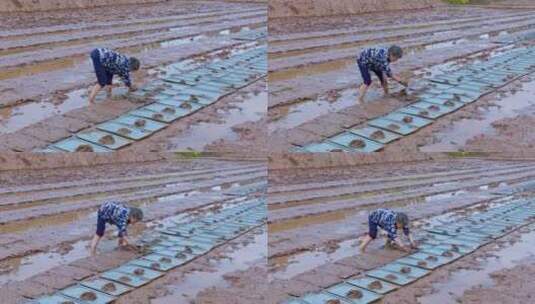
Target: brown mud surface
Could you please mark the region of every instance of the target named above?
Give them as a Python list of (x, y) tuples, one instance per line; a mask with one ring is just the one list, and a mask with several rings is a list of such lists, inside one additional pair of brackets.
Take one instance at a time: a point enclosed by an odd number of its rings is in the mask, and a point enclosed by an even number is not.
[[(97, 124), (115, 117), (149, 102), (148, 98), (141, 100), (127, 94), (125, 88), (116, 88), (112, 97), (108, 99), (103, 92), (97, 98), (97, 104), (88, 104), (88, 88), (96, 82), (89, 54), (93, 48), (105, 46), (139, 58), (142, 64), (141, 71), (134, 73), (134, 84), (139, 87), (154, 81), (167, 72), (170, 65), (188, 68), (216, 60), (223, 59), (227, 56), (262, 44), (262, 41), (245, 41), (234, 39), (238, 32), (258, 29), (267, 25), (266, 3), (210, 1), (201, 2), (181, 1), (166, 1), (132, 6), (132, 14), (125, 14), (125, 6), (119, 5), (81, 9), (57, 10), (47, 12), (47, 18), (42, 18), (41, 12), (0, 13), (0, 35), (3, 39), (0, 48), (0, 126), (1, 150), (20, 152), (36, 150), (84, 129), (91, 129)], [(175, 128), (159, 137), (167, 139), (156, 144), (132, 145), (146, 151), (150, 147), (169, 146), (173, 148), (173, 141), (188, 140), (187, 136), (182, 137), (189, 125), (205, 121), (225, 130), (221, 131), (222, 136), (209, 139), (201, 143), (201, 148), (219, 140), (226, 140), (230, 148), (242, 139), (232, 130), (244, 123), (257, 123), (259, 111), (264, 115), (267, 98), (259, 95), (258, 83), (266, 81), (262, 80), (239, 90), (200, 112), (180, 120)], [(255, 139), (261, 136), (256, 129), (250, 128), (253, 139), (244, 138), (246, 148), (260, 154), (264, 147), (257, 148)], [(242, 111), (242, 117), (238, 119), (223, 110), (229, 108), (235, 108)]]
[(403, 10), (407, 10), (427, 8), (441, 4), (439, 0), (414, 0), (410, 1), (394, 0), (359, 0), (339, 1), (317, 0), (271, 0), (269, 3), (269, 18), (308, 16), (343, 15), (365, 13), (380, 11)]
[[(497, 194), (496, 190), (507, 189), (535, 178), (531, 172), (534, 161), (449, 158), (411, 162), (404, 161), (378, 162), (367, 165), (337, 165), (318, 167), (279, 168), (270, 170), (268, 194), (268, 253), (270, 303), (279, 303), (290, 296), (301, 296), (309, 292), (315, 292), (340, 282), (344, 279), (385, 264), (403, 256), (402, 252), (385, 247), (382, 241), (372, 242), (365, 253), (358, 253), (359, 238), (368, 230), (367, 217), (369, 211), (378, 208), (389, 208), (407, 213), (411, 219), (412, 231), (416, 232), (426, 223), (438, 223), (449, 218), (459, 217), (509, 199), (505, 195)], [(445, 298), (434, 298), (427, 302), (415, 300), (425, 294), (432, 294), (429, 281), (423, 284), (428, 288), (415, 288), (423, 279), (384, 298), (385, 303), (455, 303)], [(456, 262), (450, 265), (456, 269), (465, 268), (466, 264)], [(524, 242), (523, 249), (532, 245), (532, 236)], [(427, 277), (449, 272), (441, 268)], [(509, 292), (507, 299), (523, 299)], [(486, 249), (476, 251), (475, 255), (486, 254)], [(507, 289), (511, 283), (503, 283), (503, 290)], [(514, 195), (532, 195), (531, 192)], [(522, 284), (529, 284), (525, 279)]]
[[(267, 171), (265, 163), (260, 161), (239, 161), (203, 158), (187, 160), (166, 160), (134, 164), (123, 164), (67, 168), (51, 170), (0, 171), (2, 206), (0, 230), (0, 294), (4, 303), (17, 303), (24, 298), (34, 298), (64, 287), (124, 263), (140, 254), (116, 248), (115, 228), (109, 227), (97, 256), (89, 257), (88, 246), (96, 224), (96, 208), (106, 200), (118, 200), (142, 208), (144, 212), (144, 221), (129, 228), (129, 236), (136, 242), (140, 235), (178, 215), (182, 220), (213, 213), (251, 198), (263, 197), (267, 181)], [(186, 294), (191, 288), (181, 289), (180, 281), (191, 272), (201, 272), (197, 276), (211, 278), (197, 286), (199, 295), (205, 290), (219, 286), (227, 287), (224, 276), (231, 273), (265, 266), (265, 253), (265, 229), (256, 229), (228, 242), (218, 249), (195, 261), (175, 269), (162, 278), (119, 299), (118, 303), (150, 303), (158, 295), (162, 297), (173, 293)], [(241, 266), (224, 262), (228, 255), (232, 261), (241, 259), (243, 254), (246, 258)], [(247, 293), (237, 286), (228, 290), (243, 294)], [(193, 300), (197, 297), (197, 293), (189, 295), (188, 301)], [(225, 270), (218, 273), (219, 266)]]
[[(362, 15), (344, 15), (270, 19), (269, 56), (269, 79), (268, 128), (271, 152), (280, 152), (320, 140), (341, 132), (346, 128), (360, 124), (405, 105), (414, 99), (412, 92), (418, 85), (418, 80), (421, 76), (446, 71), (454, 65), (460, 65), (478, 60), (486, 60), (498, 53), (522, 46), (527, 40), (519, 44), (505, 44), (501, 42), (505, 38), (519, 36), (533, 31), (534, 9), (505, 9), (481, 5), (477, 6), (448, 6), (404, 12), (371, 13)], [(531, 103), (526, 98), (533, 86), (533, 79), (529, 76), (516, 81), (454, 113), (443, 117), (431, 125), (386, 146), (385, 151), (396, 153), (408, 153), (444, 151), (487, 151), (512, 152), (533, 150), (529, 135), (523, 136), (529, 126), (532, 109)], [(357, 89), (361, 82), (361, 77), (355, 65), (355, 58), (361, 49), (369, 46), (395, 44), (403, 46), (406, 56), (393, 65), (394, 72), (400, 74), (402, 78), (410, 79), (411, 92), (397, 92), (399, 87), (392, 86), (390, 91), (397, 93), (383, 98), (381, 89), (376, 80), (364, 103), (359, 103)], [(467, 129), (473, 132), (462, 133)], [(515, 125), (513, 121), (523, 122)]]

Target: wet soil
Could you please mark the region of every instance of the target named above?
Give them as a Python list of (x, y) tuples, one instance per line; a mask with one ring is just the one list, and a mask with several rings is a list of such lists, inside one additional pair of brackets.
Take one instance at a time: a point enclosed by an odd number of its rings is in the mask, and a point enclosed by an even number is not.
[[(270, 20), (270, 29), (273, 33), (270, 37), (270, 91), (268, 117), (272, 151), (286, 151), (292, 147), (318, 141), (322, 138), (336, 134), (348, 127), (354, 126), (404, 105), (410, 100), (411, 95), (382, 98), (380, 88), (376, 83), (367, 98), (365, 104), (359, 104), (357, 90), (360, 79), (353, 60), (360, 49), (367, 46), (397, 43), (406, 50), (404, 58), (394, 64), (395, 72), (417, 84), (417, 79), (421, 73), (434, 73), (435, 69), (447, 69), (447, 63), (461, 63), (477, 59), (484, 60), (502, 45), (493, 42), (531, 30), (529, 11), (524, 15), (518, 10), (502, 10), (495, 8), (473, 7), (449, 7), (438, 9), (417, 10), (406, 13), (395, 12), (349, 16), (285, 18)], [(521, 115), (513, 110), (529, 111), (529, 103), (521, 95), (500, 103), (501, 99), (476, 102), (484, 109), (493, 104), (505, 107), (486, 114), (479, 124), (495, 124), (498, 130), (487, 135), (482, 131), (467, 139), (467, 143), (456, 149), (463, 151), (500, 151), (509, 152), (530, 149), (529, 138), (511, 148), (512, 140), (507, 141), (505, 136), (517, 133), (511, 122), (516, 118), (528, 121), (529, 114)], [(419, 132), (387, 146), (387, 152), (416, 153), (423, 144), (418, 138), (428, 137), (430, 133)], [(468, 109), (457, 111), (467, 119), (481, 120), (475, 112)], [(460, 119), (449, 115), (440, 119), (440, 123), (448, 124)], [(456, 25), (464, 28), (473, 27), (475, 31), (457, 31), (450, 28)], [(481, 130), (476, 124), (468, 122), (470, 130)], [(441, 145), (432, 151), (449, 150)], [(481, 22), (485, 23), (485, 31), (480, 32)], [(464, 142), (462, 138), (453, 135), (457, 140)], [(499, 130), (500, 125), (509, 132)], [(422, 131), (434, 128), (434, 124)], [(467, 137), (471, 134), (462, 134)]]
[[(269, 303), (278, 303), (290, 295), (301, 296), (308, 292), (314, 292), (337, 283), (348, 277), (389, 262), (403, 254), (398, 251), (384, 247), (382, 241), (372, 242), (365, 254), (358, 252), (359, 238), (367, 229), (367, 213), (375, 208), (386, 207), (404, 211), (410, 216), (414, 232), (426, 224), (447, 222), (510, 199), (504, 196), (486, 195), (509, 185), (504, 175), (499, 181), (476, 187), (470, 186), (470, 182), (462, 181), (449, 173), (462, 172), (478, 180), (483, 168), (492, 170), (523, 164), (527, 166), (530, 162), (507, 162), (471, 159), (451, 159), (449, 160), (408, 163), (373, 164), (360, 167), (354, 166), (313, 168), (281, 169), (270, 171), (270, 196), (285, 202), (282, 211), (288, 215), (295, 201), (323, 191), (328, 196), (315, 203), (333, 207), (325, 208), (325, 212), (317, 216), (310, 216), (305, 213), (313, 207), (308, 203), (302, 211), (291, 216), (287, 220), (279, 221), (271, 210), (268, 217), (269, 225), (268, 259), (271, 297)], [(477, 263), (453, 263), (450, 269), (470, 269), (479, 263), (475, 271), (488, 270), (477, 276), (472, 276), (470, 270), (464, 272), (448, 283), (448, 289), (428, 282), (426, 278), (387, 296), (383, 303), (399, 302), (406, 303), (452, 303), (456, 301), (455, 295), (447, 290), (463, 292), (459, 286), (466, 287), (465, 300), (471, 292), (491, 293), (492, 288), (487, 285), (479, 285), (486, 275), (504, 268), (514, 267), (517, 263), (525, 265), (530, 263), (519, 260), (532, 254), (529, 248), (532, 237), (526, 236), (518, 247), (507, 241), (499, 241), (506, 249), (492, 265), (485, 268), (485, 260), (477, 259)], [(332, 198), (349, 183), (356, 189), (362, 189), (374, 183), (387, 186), (393, 180), (424, 180), (432, 182), (434, 173), (447, 179), (433, 184), (432, 188), (457, 184), (459, 191), (425, 197), (422, 201), (410, 199), (400, 204), (390, 205), (385, 201), (376, 205), (360, 207), (358, 202), (390, 192), (386, 189), (355, 200), (353, 209), (337, 212)], [(501, 290), (506, 292), (504, 298), (516, 304), (514, 292), (505, 291), (518, 283), (502, 282)], [(431, 274), (429, 278), (447, 277), (448, 270), (439, 269)], [(475, 255), (484, 257), (490, 255), (485, 249), (476, 251)], [(409, 189), (419, 192), (414, 183)], [(522, 292), (517, 299), (523, 299)], [(477, 296), (471, 299), (477, 303)], [(399, 173), (399, 177), (390, 175)], [(426, 295), (429, 301), (424, 302)]]
[[(222, 52), (228, 54), (244, 47), (252, 47), (250, 42), (234, 40), (233, 35), (241, 31), (255, 29), (264, 25), (266, 21), (265, 4), (251, 2), (233, 3), (213, 1), (191, 5), (176, 0), (163, 3), (152, 3), (136, 6), (136, 13), (126, 19), (120, 5), (92, 8), (70, 12), (58, 10), (47, 14), (48, 19), (39, 18), (40, 13), (17, 13), (2, 19), (5, 30), (0, 30), (0, 36), (6, 38), (0, 47), (0, 55), (4, 71), (0, 74), (0, 96), (2, 100), (0, 130), (2, 141), (0, 149), (15, 151), (30, 151), (89, 127), (140, 106), (149, 100), (138, 100), (125, 93), (124, 89), (115, 89), (113, 97), (99, 96), (95, 105), (87, 104), (88, 87), (95, 81), (92, 66), (87, 54), (94, 48), (103, 44), (140, 59), (142, 63), (142, 71), (134, 73), (134, 82), (138, 87), (155, 80), (158, 74), (153, 71), (170, 64), (187, 66), (188, 62), (196, 63), (221, 58)], [(189, 121), (193, 123), (218, 119), (225, 124), (218, 126), (232, 144), (241, 139), (233, 135), (232, 128), (243, 123), (255, 123), (260, 102), (251, 107), (246, 107), (248, 115), (237, 118), (237, 114), (225, 115), (211, 115), (207, 113)], [(233, 108), (235, 96), (226, 99), (220, 108)], [(14, 20), (27, 26), (8, 27)], [(111, 138), (103, 138), (102, 143), (111, 143)], [(189, 125), (184, 124), (175, 128), (181, 130)], [(82, 151), (91, 151), (90, 147), (82, 147)], [(148, 149), (141, 145), (135, 148)], [(31, 82), (32, 86), (22, 86)], [(166, 12), (159, 14), (159, 10)]]
[[(0, 191), (4, 201), (8, 202), (10, 197), (37, 201), (44, 196), (56, 195), (53, 201), (64, 201), (63, 205), (69, 208), (54, 216), (38, 215), (35, 209), (23, 207), (16, 209), (22, 217), (14, 221), (8, 218), (9, 210), (3, 211), (0, 218), (4, 223), (0, 228), (3, 232), (0, 242), (0, 276), (1, 294), (13, 289), (20, 296), (40, 295), (71, 284), (93, 274), (116, 266), (135, 256), (133, 251), (117, 250), (113, 227), (109, 229), (100, 247), (101, 251), (97, 257), (89, 258), (88, 243), (93, 232), (96, 216), (93, 208), (86, 209), (90, 205), (114, 198), (144, 209), (144, 223), (129, 227), (129, 234), (134, 241), (145, 231), (165, 222), (167, 217), (179, 214), (185, 219), (214, 212), (244, 200), (248, 195), (234, 193), (252, 186), (265, 185), (266, 170), (261, 163), (252, 162), (246, 163), (213, 159), (193, 160), (163, 161), (134, 166), (122, 164), (93, 167), (68, 168), (57, 170), (25, 171), (0, 173), (6, 184)], [(104, 186), (109, 183), (118, 186), (134, 182), (141, 184), (148, 181), (162, 182), (158, 190), (138, 190), (137, 199), (129, 201), (125, 196)], [(89, 189), (100, 186), (104, 191), (101, 195), (84, 204), (76, 205), (76, 199), (65, 197), (68, 192), (75, 195), (81, 189)], [(141, 193), (150, 194), (152, 198), (139, 199)], [(249, 174), (256, 170), (260, 173), (256, 178)], [(261, 195), (256, 189), (250, 196)], [(170, 176), (175, 176), (174, 182), (169, 182)], [(172, 195), (173, 191), (182, 195)], [(59, 208), (51, 208), (55, 213)]]

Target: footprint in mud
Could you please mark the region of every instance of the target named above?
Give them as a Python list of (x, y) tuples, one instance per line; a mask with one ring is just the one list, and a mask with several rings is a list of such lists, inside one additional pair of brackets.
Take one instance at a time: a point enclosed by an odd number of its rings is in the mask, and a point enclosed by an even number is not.
[(432, 105), (428, 107), (428, 110), (436, 112), (440, 110), (440, 107), (436, 105)]
[(116, 287), (115, 284), (110, 282), (111, 283), (106, 283), (102, 288), (103, 291), (106, 292), (112, 292), (116, 291)]
[(152, 115), (152, 118), (158, 120), (164, 119), (163, 118), (164, 116), (163, 115), (159, 113), (156, 113)]
[(190, 110), (188, 109), (192, 109), (192, 108), (191, 104), (184, 102), (179, 106), (179, 107), (183, 109)]
[(402, 119), (404, 123), (409, 123), (413, 122), (413, 118), (409, 116), (404, 116), (406, 117), (402, 117), (404, 118)]
[(140, 268), (136, 268), (133, 273), (138, 276), (139, 276), (143, 275), (145, 271), (144, 270)]
[(437, 257), (433, 256), (428, 256), (426, 259), (426, 260), (431, 261), (436, 261), (439, 259)]
[(370, 137), (375, 140), (378, 139), (384, 139), (385, 137), (385, 135), (383, 131), (378, 130), (374, 132), (373, 132)]
[(93, 148), (90, 145), (86, 144), (81, 144), (83, 145), (79, 145), (76, 149), (75, 152), (94, 152)]
[(442, 256), (447, 257), (452, 257), (453, 255), (450, 251), (446, 251), (442, 253)]
[(397, 130), (401, 128), (396, 124), (392, 124), (394, 123), (390, 124), (386, 127), (390, 130)]
[(418, 261), (417, 265), (421, 267), (426, 267), (427, 266), (427, 262), (423, 261)]
[(99, 143), (105, 145), (110, 145), (115, 143), (115, 139), (110, 135), (105, 135), (99, 139)]
[(127, 135), (131, 133), (131, 130), (127, 128), (120, 128), (117, 132), (122, 135)]
[(372, 289), (373, 290), (382, 289), (383, 287), (382, 283), (380, 281), (376, 280), (368, 284), (368, 288)]
[(422, 110), (417, 113), (422, 116), (427, 116), (429, 114), (428, 111)]
[(163, 112), (166, 113), (172, 114), (176, 113), (175, 109), (170, 107), (165, 107), (167, 108), (164, 108)]
[(347, 292), (346, 296), (351, 299), (358, 299), (362, 298), (363, 295), (361, 291), (356, 289), (354, 289)]
[(454, 106), (454, 103), (451, 101), (447, 101), (443, 103), (445, 106), (452, 107)]
[(165, 263), (171, 263), (172, 260), (171, 259), (166, 257), (163, 257), (159, 259), (160, 262)]
[(95, 293), (90, 291), (88, 291), (81, 294), (80, 299), (84, 300), (85, 301), (93, 301), (97, 299), (97, 297)]
[(146, 121), (142, 119), (137, 119), (134, 124), (137, 127), (144, 127), (146, 125)]

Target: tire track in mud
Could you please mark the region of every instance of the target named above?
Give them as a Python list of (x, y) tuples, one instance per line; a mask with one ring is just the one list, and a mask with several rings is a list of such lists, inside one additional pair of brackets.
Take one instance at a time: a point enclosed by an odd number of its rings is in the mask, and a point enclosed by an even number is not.
[(31, 205), (21, 209), (15, 209), (3, 210), (0, 220), (0, 229), (9, 227), (4, 225), (23, 220), (29, 220), (45, 216), (61, 215), (66, 216), (73, 212), (90, 211), (100, 205), (103, 200), (111, 200), (128, 202), (134, 205), (147, 204), (161, 200), (166, 197), (179, 196), (186, 196), (190, 193), (210, 191), (215, 186), (229, 187), (234, 183), (245, 184), (253, 182), (257, 182), (265, 177), (265, 173), (257, 173), (255, 174), (246, 174), (235, 177), (217, 178), (213, 178), (202, 182), (176, 187), (172, 187), (160, 186), (165, 189), (156, 188), (148, 190), (147, 189), (134, 191), (130, 190), (104, 192), (98, 195), (84, 196), (80, 198), (75, 198), (55, 200), (51, 198), (46, 201), (41, 201), (34, 204), (31, 200)]
[(513, 27), (518, 23), (522, 24), (521, 21), (526, 21), (533, 20), (535, 13), (530, 13), (529, 15), (514, 19), (506, 18), (500, 18), (489, 21), (487, 18), (484, 22), (480, 22), (468, 25), (459, 25), (456, 22), (454, 26), (442, 26), (429, 29), (418, 29), (411, 27), (409, 32), (401, 33), (394, 33), (397, 31), (385, 31), (387, 32), (378, 31), (377, 33), (363, 34), (359, 32), (344, 34), (345, 37), (338, 37), (341, 35), (330, 35), (326, 37), (312, 38), (308, 39), (305, 43), (293, 40), (278, 47), (270, 45), (269, 52), (270, 59), (277, 59), (287, 57), (292, 57), (294, 53), (299, 53), (298, 51), (305, 53), (310, 53), (325, 47), (330, 47), (336, 49), (350, 45), (355, 46), (368, 43), (373, 43), (379, 40), (384, 41), (402, 41), (402, 39), (433, 36), (444, 33), (461, 30), (469, 32), (473, 29), (493, 25), (500, 24), (509, 25)]
[[(288, 42), (292, 42), (302, 40), (306, 40), (318, 38), (325, 36), (330, 37), (354, 33), (363, 34), (367, 34), (377, 32), (391, 31), (431, 27), (445, 25), (452, 25), (468, 23), (473, 23), (479, 21), (486, 21), (490, 17), (486, 16), (485, 17), (452, 19), (421, 23), (416, 23), (400, 24), (396, 26), (387, 25), (385, 26), (375, 26), (351, 28), (347, 28), (321, 31), (311, 31), (303, 33), (278, 34), (270, 35), (268, 40), (270, 44), (275, 46), (282, 45)], [(529, 12), (527, 13), (523, 13), (503, 14), (496, 18), (498, 20), (509, 18), (513, 19), (516, 17), (528, 16), (533, 14), (533, 12)]]
[[(0, 31), (0, 37), (9, 40), (29, 36), (33, 36), (47, 34), (62, 34), (72, 32), (112, 27), (123, 26), (148, 25), (176, 21), (184, 21), (192, 19), (225, 16), (218, 10), (212, 12), (193, 14), (183, 14), (172, 16), (153, 18), (136, 19), (136, 21), (131, 20), (107, 22), (98, 22), (49, 26), (25, 29), (5, 30)], [(242, 13), (248, 13), (261, 12), (264, 10), (255, 8), (253, 9), (245, 9), (239, 11)]]
[(58, 200), (66, 200), (112, 192), (127, 192), (135, 189), (142, 190), (157, 189), (182, 183), (189, 185), (211, 178), (225, 177), (259, 173), (263, 172), (262, 168), (256, 167), (257, 168), (245, 169), (239, 168), (235, 170), (230, 169), (223, 171), (212, 171), (202, 174), (189, 175), (185, 176), (178, 174), (178, 178), (173, 176), (167, 177), (165, 175), (155, 180), (151, 178), (147, 179), (140, 179), (130, 182), (123, 180), (112, 179), (111, 181), (91, 181), (81, 184), (77, 183), (67, 187), (61, 187), (61, 190), (48, 188), (40, 189), (38, 193), (25, 191), (24, 195), (21, 191), (14, 190), (14, 193), (0, 195), (0, 207), (24, 206), (53, 201), (58, 203)]
[(382, 190), (386, 190), (397, 191), (403, 189), (414, 187), (422, 187), (437, 184), (465, 181), (487, 177), (505, 175), (524, 172), (535, 169), (535, 167), (526, 167), (525, 165), (516, 167), (498, 170), (472, 171), (468, 173), (458, 174), (454, 173), (445, 177), (436, 177), (430, 174), (424, 180), (420, 177), (414, 178), (410, 176), (406, 178), (400, 178), (391, 182), (387, 180), (365, 181), (362, 183), (354, 179), (354, 183), (348, 184), (348, 181), (342, 181), (341, 185), (326, 187), (313, 187), (307, 188), (305, 192), (290, 194), (282, 193), (278, 195), (269, 194), (268, 203), (270, 208), (275, 207), (284, 208), (285, 205), (300, 201), (316, 200), (335, 196), (341, 196), (349, 194), (362, 194), (378, 192)]
[(325, 188), (334, 188), (351, 185), (365, 185), (377, 183), (392, 183), (410, 180), (414, 180), (430, 178), (450, 177), (458, 175), (473, 174), (492, 172), (497, 167), (501, 170), (522, 168), (526, 166), (521, 164), (517, 164), (515, 165), (502, 165), (491, 168), (460, 169), (460, 170), (429, 173), (405, 176), (387, 177), (383, 178), (349, 179), (333, 181), (327, 181), (319, 183), (311, 182), (302, 184), (300, 183), (289, 185), (274, 185), (269, 187), (268, 192), (272, 198), (278, 195), (292, 194), (295, 192), (315, 190)]
[(41, 48), (54, 49), (60, 51), (61, 47), (84, 44), (82, 43), (87, 42), (104, 41), (130, 38), (131, 39), (141, 39), (145, 36), (149, 36), (156, 33), (174, 31), (180, 27), (189, 28), (193, 27), (206, 26), (238, 19), (242, 19), (262, 17), (264, 15), (260, 13), (248, 14), (241, 13), (237, 14), (231, 14), (223, 15), (217, 18), (211, 18), (207, 20), (197, 19), (191, 22), (174, 23), (165, 25), (131, 29), (125, 28), (113, 28), (107, 31), (103, 30), (85, 31), (81, 34), (75, 36), (62, 34), (63, 35), (51, 35), (41, 36), (37, 39), (31, 38), (25, 40), (11, 41), (0, 43), (0, 57), (9, 55), (13, 55), (43, 49)]

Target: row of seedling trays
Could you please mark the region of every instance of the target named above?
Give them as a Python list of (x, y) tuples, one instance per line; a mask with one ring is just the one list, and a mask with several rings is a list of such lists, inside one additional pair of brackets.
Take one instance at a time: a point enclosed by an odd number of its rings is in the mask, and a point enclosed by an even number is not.
[[(93, 128), (81, 131), (70, 137), (51, 144), (45, 149), (39, 152), (109, 152), (120, 149), (132, 143), (143, 139), (165, 128), (175, 121), (192, 114), (199, 110), (216, 102), (223, 97), (265, 76), (267, 70), (266, 47), (257, 47), (223, 60), (212, 62), (189, 71), (174, 71), (156, 82), (163, 82), (164, 89), (160, 90), (151, 97), (154, 101), (113, 119), (100, 124)], [(157, 85), (153, 83), (142, 89), (146, 92), (154, 92)]]
[(164, 275), (168, 271), (185, 264), (205, 254), (220, 245), (231, 240), (248, 231), (265, 223), (267, 215), (264, 201), (260, 199), (253, 199), (235, 206), (224, 208), (220, 212), (201, 217), (189, 222), (181, 222), (180, 218), (170, 219), (169, 224), (158, 227), (142, 237), (143, 247), (147, 253), (118, 267), (102, 273), (95, 277), (83, 280), (73, 285), (58, 291), (54, 294), (45, 296), (28, 302), (42, 304), (63, 304), (67, 303), (76, 304), (103, 304), (112, 302), (122, 295), (146, 284)]
[(425, 276), (437, 268), (452, 262), (474, 251), (480, 247), (521, 227), (535, 221), (535, 201), (520, 199), (467, 216), (449, 223), (432, 226), (425, 228), (417, 235), (420, 245), (417, 252), (398, 259), (393, 262), (351, 278), (316, 293), (310, 293), (298, 298), (291, 298), (283, 303), (287, 304), (354, 304), (371, 303), (380, 299), (386, 294), (415, 281)]
[(308, 144), (302, 147), (296, 147), (292, 150), (296, 152), (359, 152), (368, 153), (381, 150), (388, 144), (431, 124), (436, 120), (445, 115), (454, 112), (478, 99), (483, 95), (491, 92), (517, 78), (535, 71), (535, 51), (533, 47), (516, 49), (503, 53), (491, 58), (487, 61), (463, 66), (456, 70), (425, 79), (427, 85), (423, 93), (418, 94), (418, 101), (398, 109), (384, 116), (375, 118), (365, 123), (347, 129), (343, 132), (324, 139), (320, 142)]

